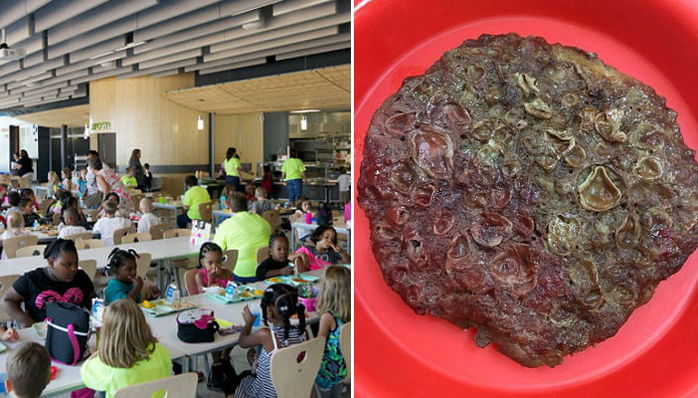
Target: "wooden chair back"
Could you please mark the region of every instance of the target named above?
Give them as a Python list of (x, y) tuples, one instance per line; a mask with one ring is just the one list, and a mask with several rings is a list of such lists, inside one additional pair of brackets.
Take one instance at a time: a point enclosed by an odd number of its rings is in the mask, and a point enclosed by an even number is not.
[(136, 233), (136, 228), (132, 227), (126, 227), (128, 228), (123, 228), (115, 230), (113, 234), (113, 237), (114, 245), (118, 245), (122, 243), (123, 237), (129, 234)]
[[(3, 276), (0, 276), (0, 298), (4, 296), (7, 291), (21, 275), (7, 275)], [(9, 315), (5, 313), (1, 306), (0, 309), (0, 321), (8, 321), (12, 319)]]
[(137, 269), (137, 275), (143, 278), (147, 278), (147, 272), (150, 270), (151, 266), (152, 255), (149, 253), (138, 253), (139, 259), (138, 257), (136, 261)]
[(63, 239), (70, 240), (77, 242), (78, 240), (82, 240), (93, 239), (94, 236), (92, 232), (87, 232), (83, 233), (79, 233), (68, 235)]
[(199, 269), (191, 269), (186, 271), (184, 275), (185, 279), (185, 286), (187, 291), (187, 295), (194, 295), (200, 293), (195, 279), (196, 275), (199, 271)]
[(35, 235), (26, 235), (28, 236), (23, 236), (5, 239), (3, 242), (3, 250), (6, 254), (8, 258), (16, 258), (18, 249), (30, 246), (35, 246), (38, 242), (38, 237)]
[(16, 256), (17, 258), (24, 257), (42, 256), (46, 245), (35, 245), (31, 246), (28, 246), (17, 249)]
[(166, 223), (161, 223), (163, 224), (159, 224), (151, 226), (149, 230), (149, 233), (154, 241), (155, 240), (163, 239), (163, 235), (166, 230), (173, 229), (173, 227), (172, 226)]
[(274, 209), (275, 210), (268, 210), (264, 212), (263, 211), (262, 217), (270, 224), (272, 232), (277, 230), (280, 228), (281, 220), (280, 214), (279, 211)]
[(75, 242), (76, 249), (79, 250), (97, 248), (101, 248), (105, 246), (105, 244), (103, 240), (99, 239), (83, 239)]
[(268, 246), (264, 246), (257, 249), (256, 254), (256, 260), (258, 265), (269, 257), (270, 253), (270, 250)]
[(238, 255), (239, 253), (237, 249), (230, 249), (232, 250), (228, 250), (224, 251), (224, 260), (225, 260), (222, 265), (222, 267), (228, 269), (232, 273), (234, 272), (235, 266), (237, 262)]
[(271, 359), (271, 374), (272, 382), (279, 398), (286, 398), (309, 397), (313, 388), (321, 363), (325, 345), (325, 337), (319, 337), (281, 349), (274, 354)]
[(114, 394), (114, 398), (150, 398), (156, 392), (164, 389), (166, 398), (189, 398), (197, 396), (197, 388), (198, 376), (195, 372), (190, 372), (148, 382), (137, 384), (122, 388)]
[(187, 229), (183, 229), (179, 228), (177, 229), (172, 229), (166, 230), (163, 234), (163, 239), (167, 239), (190, 236), (189, 235), (191, 230)]
[(148, 241), (152, 240), (152, 238), (151, 234), (147, 233), (130, 233), (122, 237), (122, 243), (130, 243)]
[(199, 204), (199, 212), (201, 216), (201, 220), (205, 221), (210, 223), (212, 220), (212, 203), (211, 201)]
[(351, 341), (352, 335), (351, 326), (351, 322), (346, 322), (340, 329), (340, 348), (345, 361), (347, 371), (347, 375), (345, 380), (351, 380), (352, 358), (352, 345)]
[(38, 211), (40, 215), (45, 217), (48, 214), (48, 210), (51, 205), (56, 202), (51, 198), (47, 198), (45, 199), (44, 199), (40, 202)]
[(91, 260), (80, 260), (78, 263), (79, 268), (80, 268), (89, 276), (90, 280), (94, 282), (95, 279), (97, 275), (97, 261), (93, 259)]

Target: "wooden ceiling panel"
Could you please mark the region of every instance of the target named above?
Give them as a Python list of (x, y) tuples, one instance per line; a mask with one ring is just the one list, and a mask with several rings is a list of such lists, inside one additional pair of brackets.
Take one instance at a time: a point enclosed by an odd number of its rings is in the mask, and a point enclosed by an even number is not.
[(89, 116), (89, 104), (76, 106), (70, 107), (46, 111), (29, 114), (19, 115), (14, 116), (14, 117), (23, 121), (41, 126), (50, 127), (60, 127), (62, 124), (71, 127), (83, 126), (88, 124)]
[(297, 110), (315, 108), (350, 108), (351, 65), (338, 66), (225, 83), (201, 87), (171, 91), (164, 94), (167, 98), (183, 106), (204, 112), (227, 114)]

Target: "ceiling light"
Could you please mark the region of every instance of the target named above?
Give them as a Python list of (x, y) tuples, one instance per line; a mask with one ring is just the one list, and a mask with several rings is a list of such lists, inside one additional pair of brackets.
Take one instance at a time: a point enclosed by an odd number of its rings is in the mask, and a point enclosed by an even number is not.
[(300, 127), (301, 131), (306, 131), (308, 126), (307, 120), (306, 116), (303, 116), (300, 122)]
[(322, 112), (321, 110), (317, 109), (308, 109), (306, 110), (302, 110), (290, 111), (290, 113), (295, 114), (313, 113)]
[(22, 48), (9, 48), (6, 42), (5, 35), (5, 31), (3, 28), (1, 31), (0, 55), (0, 59), (8, 61), (18, 60), (25, 57), (26, 50)]
[(199, 131), (203, 131), (204, 129), (204, 120), (202, 116), (200, 115), (199, 114), (197, 121), (197, 128)]

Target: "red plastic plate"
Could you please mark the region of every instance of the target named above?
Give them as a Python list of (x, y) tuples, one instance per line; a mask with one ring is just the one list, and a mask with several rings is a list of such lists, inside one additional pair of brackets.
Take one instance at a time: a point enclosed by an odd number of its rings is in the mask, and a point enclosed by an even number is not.
[[(698, 296), (695, 287), (698, 277), (698, 253), (691, 256), (680, 272), (660, 284), (650, 302), (636, 310), (617, 335), (593, 347), (569, 357), (559, 367), (529, 369), (519, 365), (490, 347), (482, 349), (475, 346), (471, 334), (445, 321), (428, 316), (417, 316), (385, 283), (370, 248), (368, 222), (362, 210), (357, 206), (355, 252), (355, 277), (355, 378), (356, 397), (479, 396), (506, 397), (584, 397), (593, 396), (698, 397)], [(581, 2), (502, 0), (431, 0), (422, 2), (399, 0), (374, 0), (360, 4), (355, 14), (355, 166), (360, 170), (364, 137), (373, 112), (398, 88), (405, 77), (422, 73), (447, 50), (483, 33), (515, 33), (537, 36), (597, 53), (604, 62), (652, 86), (679, 115), (679, 122), (687, 146), (698, 149), (698, 82), (698, 1), (589, 0)]]

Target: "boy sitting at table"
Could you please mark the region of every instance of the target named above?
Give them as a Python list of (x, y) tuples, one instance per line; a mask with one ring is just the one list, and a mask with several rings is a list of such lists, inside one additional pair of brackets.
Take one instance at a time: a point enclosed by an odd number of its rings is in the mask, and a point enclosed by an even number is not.
[(47, 349), (41, 344), (34, 342), (28, 342), (23, 344), (11, 352), (7, 359), (6, 365), (7, 369), (7, 378), (5, 381), (5, 388), (11, 397), (22, 398), (39, 398), (42, 392), (49, 383), (50, 379), (51, 358)]
[(122, 182), (124, 186), (130, 189), (135, 189), (138, 185), (137, 178), (136, 180), (135, 173), (135, 169), (131, 167), (127, 167), (126, 172), (127, 174), (121, 177), (121, 182)]
[(104, 216), (97, 221), (93, 227), (93, 231), (99, 232), (106, 246), (114, 245), (113, 236), (115, 231), (123, 228), (127, 228), (131, 226), (130, 220), (116, 216), (118, 206), (116, 202), (110, 199), (103, 204)]
[(58, 237), (64, 239), (68, 236), (75, 234), (83, 233), (87, 232), (86, 228), (80, 225), (80, 217), (78, 211), (74, 208), (66, 208), (63, 214), (64, 221), (65, 225), (61, 228)]
[(18, 206), (21, 199), (21, 195), (17, 192), (13, 191), (8, 193), (7, 198), (10, 208), (6, 211), (5, 216), (7, 219), (13, 213), (17, 213), (22, 215), (22, 209)]
[(152, 199), (145, 197), (139, 202), (139, 207), (142, 214), (138, 223), (137, 233), (149, 233), (150, 228), (156, 225), (161, 224), (160, 218), (153, 213)]
[(275, 205), (272, 200), (266, 199), (266, 192), (264, 188), (260, 186), (255, 189), (256, 200), (250, 204), (250, 211), (262, 215), (266, 211), (275, 209)]
[(187, 212), (177, 216), (177, 224), (179, 228), (187, 228), (187, 225), (193, 220), (201, 220), (201, 215), (199, 211), (199, 205), (211, 201), (209, 194), (206, 188), (198, 185), (198, 180), (195, 176), (191, 175), (185, 178), (186, 191), (182, 203)]
[(302, 272), (308, 271), (309, 262), (307, 256), (303, 253), (297, 253), (289, 254), (289, 242), (287, 237), (282, 233), (276, 233), (271, 235), (269, 243), (269, 257), (260, 263), (256, 269), (256, 275), (259, 280), (262, 280), (276, 276), (289, 275), (293, 275), (295, 271)]
[(22, 210), (24, 221), (24, 227), (32, 227), (36, 221), (36, 223), (42, 223), (41, 216), (34, 211), (34, 205), (33, 201), (29, 198), (24, 197), (20, 201), (19, 206)]

